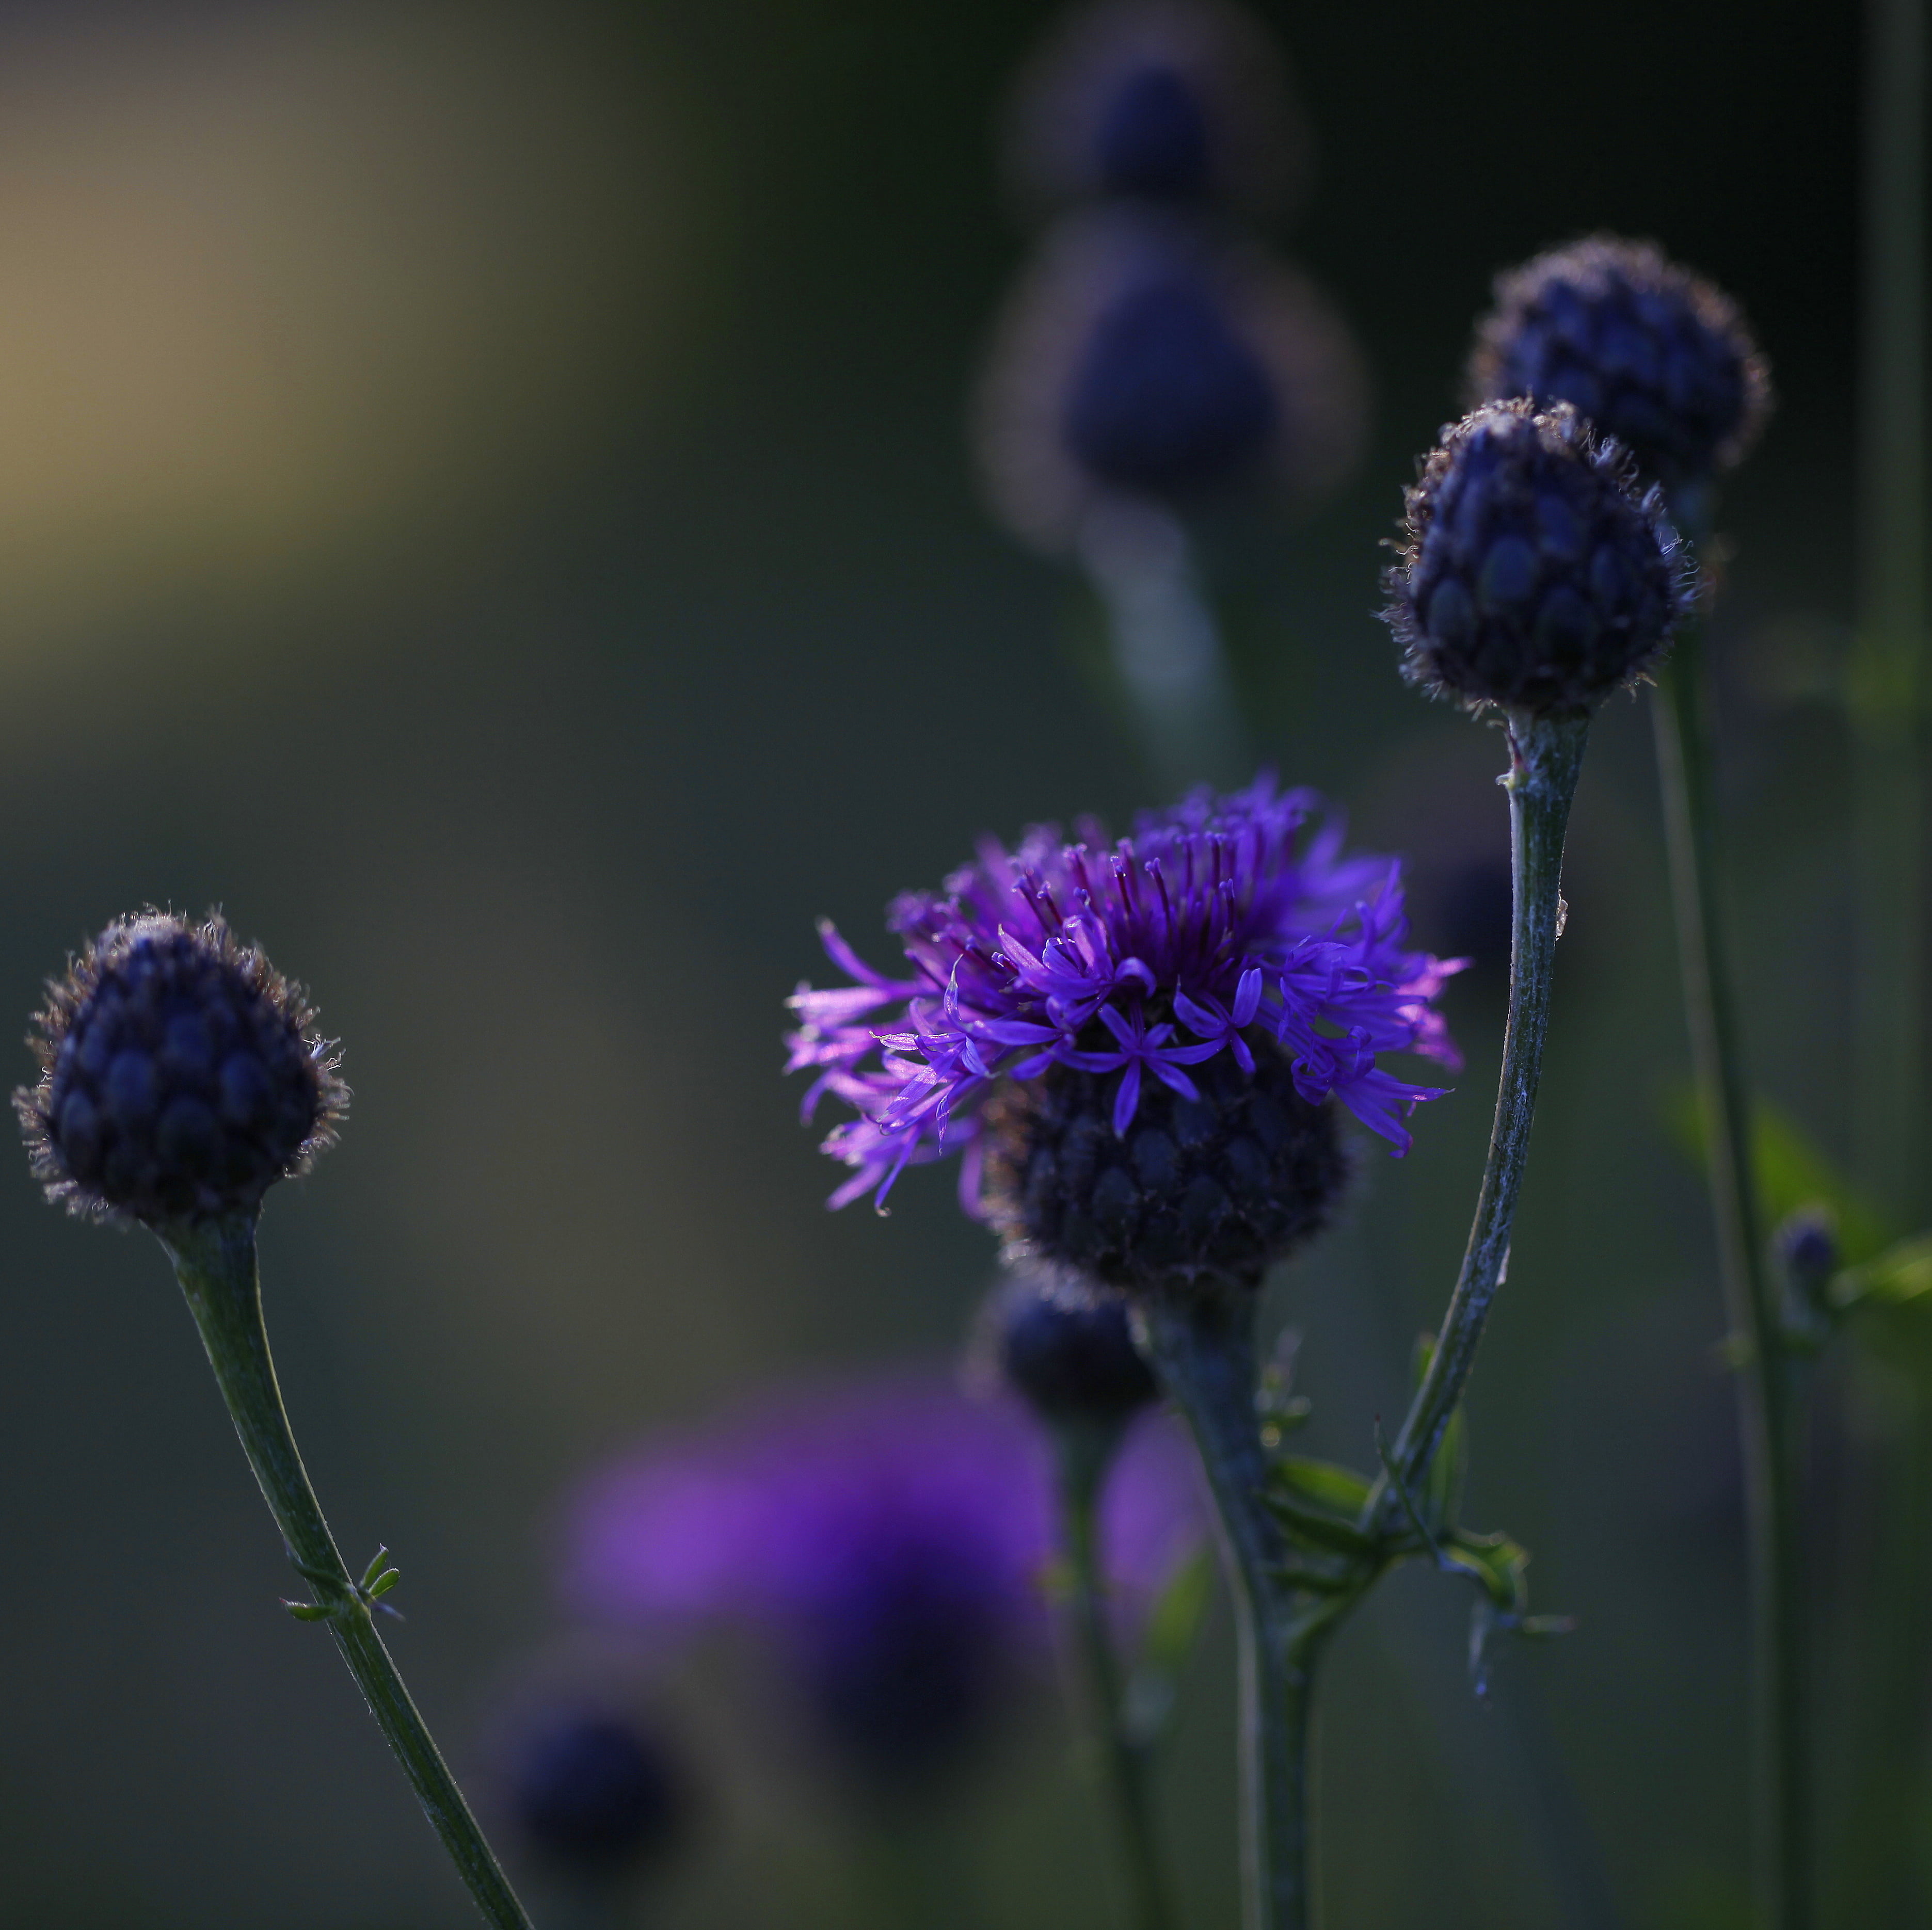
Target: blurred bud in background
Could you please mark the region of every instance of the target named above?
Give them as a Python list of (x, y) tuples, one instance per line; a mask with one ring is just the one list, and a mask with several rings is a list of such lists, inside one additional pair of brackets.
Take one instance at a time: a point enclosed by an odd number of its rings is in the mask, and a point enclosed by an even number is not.
[(1206, 577), (1194, 553), (1198, 523), (1245, 508), (1312, 503), (1346, 479), (1366, 442), (1367, 383), (1362, 361), (1340, 315), (1306, 277), (1269, 253), (1247, 224), (1279, 213), (1306, 175), (1309, 141), (1276, 49), (1258, 22), (1208, 0), (1158, 0), (1156, 4), (1104, 4), (1075, 16), (1022, 75), (1011, 118), (1009, 169), (1032, 208), (1057, 211), (997, 325), (974, 409), (973, 442), (989, 507), (1023, 543), (1082, 566), (1105, 608), (1112, 664), (1159, 780), (1170, 787), (1241, 781), (1252, 763)]
[(1126, 497), (1186, 513), (1254, 490), (1306, 502), (1343, 480), (1360, 455), (1366, 424), (1366, 372), (1344, 322), (1310, 281), (1256, 245), (1171, 216), (1118, 206), (1070, 217), (1049, 233), (1000, 319), (977, 405), (976, 441), (988, 497), (998, 514), (1023, 541), (1053, 553), (1076, 548), (1096, 512)]
[(592, 1909), (592, 1921), (615, 1920), (642, 1887), (665, 1878), (691, 1846), (701, 1809), (700, 1780), (678, 1725), (664, 1714), (663, 1689), (649, 1658), (634, 1649), (570, 1641), (526, 1659), (518, 1677), (498, 1695), (482, 1734), (477, 1794), (506, 1852), (537, 1881)]
[(1250, 214), (1278, 217), (1304, 191), (1311, 144), (1278, 46), (1258, 20), (1232, 7), (1163, 0), (1111, 1), (1072, 15), (1023, 72), (1010, 112), (1006, 157), (1015, 187), (1029, 205), (1052, 208), (1104, 196), (1131, 196), (1181, 205), (1216, 204)]
[(1064, 1269), (1024, 1261), (994, 1284), (981, 1308), (974, 1350), (982, 1371), (995, 1374), (1050, 1426), (1085, 1424), (1108, 1428), (1120, 1427), (1160, 1398), (1153, 1371), (1134, 1344), (1124, 1297)]
[[(1046, 1444), (1017, 1402), (973, 1398), (943, 1378), (900, 1374), (803, 1390), (767, 1392), (706, 1428), (644, 1448), (592, 1471), (568, 1501), (562, 1587), (567, 1606), (591, 1623), (689, 1638), (721, 1626), (747, 1632), (776, 1666), (775, 1722), (786, 1714), (862, 1797), (896, 1806), (936, 1793), (986, 1751), (1041, 1687), (1050, 1634), (1040, 1579), (1054, 1551), (1052, 1473)], [(1105, 1522), (1114, 1581), (1124, 1614), (1147, 1602), (1202, 1532), (1192, 1470), (1179, 1435), (1162, 1425), (1136, 1431), (1108, 1493)]]

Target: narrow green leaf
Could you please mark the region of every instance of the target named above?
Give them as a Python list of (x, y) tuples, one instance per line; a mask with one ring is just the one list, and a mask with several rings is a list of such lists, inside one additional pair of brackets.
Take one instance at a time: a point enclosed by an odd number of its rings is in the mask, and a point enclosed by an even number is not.
[(1438, 1534), (1450, 1532), (1460, 1514), (1468, 1458), (1468, 1434), (1465, 1410), (1460, 1404), (1450, 1419), (1429, 1469), (1424, 1496), (1427, 1517)]
[(1265, 1503), (1294, 1539), (1354, 1559), (1373, 1558), (1379, 1553), (1380, 1543), (1352, 1524), (1301, 1505), (1286, 1492), (1273, 1491), (1264, 1496)]
[(1176, 1705), (1180, 1677), (1192, 1654), (1212, 1595), (1214, 1568), (1211, 1552), (1204, 1547), (1178, 1565), (1154, 1602), (1138, 1662), (1125, 1688), (1120, 1716), (1125, 1732), (1142, 1747), (1158, 1741)]
[(1528, 1560), (1528, 1552), (1505, 1534), (1476, 1535), (1459, 1531), (1451, 1536), (1447, 1546), (1455, 1557), (1475, 1572), (1497, 1609), (1514, 1617), (1521, 1615), (1527, 1598), (1526, 1571)]
[(1308, 1593), (1328, 1596), (1336, 1596), (1352, 1593), (1360, 1586), (1360, 1577), (1347, 1573), (1332, 1575), (1294, 1563), (1276, 1564), (1270, 1572), (1288, 1585)]
[(1346, 1517), (1358, 1517), (1367, 1501), (1372, 1485), (1368, 1478), (1341, 1465), (1306, 1457), (1286, 1456), (1274, 1462), (1272, 1473), (1275, 1481), (1297, 1496)]
[[(1754, 1112), (1751, 1149), (1754, 1173), (1766, 1225), (1776, 1226), (1800, 1209), (1822, 1205), (1829, 1209), (1836, 1224), (1842, 1253), (1854, 1267), (1878, 1255), (1898, 1236), (1897, 1230), (1791, 1118), (1777, 1107), (1761, 1101)], [(1671, 1135), (1687, 1158), (1701, 1170), (1707, 1164), (1708, 1133), (1696, 1092), (1687, 1084), (1672, 1092), (1667, 1109)]]
[(1190, 1654), (1212, 1594), (1214, 1566), (1211, 1551), (1203, 1546), (1178, 1566), (1154, 1602), (1142, 1646), (1139, 1667), (1177, 1674)]
[(1832, 1297), (1840, 1306), (1878, 1305), (1901, 1307), (1922, 1301), (1932, 1310), (1932, 1233), (1922, 1233), (1897, 1243), (1862, 1266), (1850, 1268), (1833, 1283)]
[(1521, 1619), (1516, 1632), (1526, 1638), (1541, 1640), (1555, 1638), (1574, 1632), (1579, 1623), (1575, 1616), (1547, 1614), (1527, 1616)]

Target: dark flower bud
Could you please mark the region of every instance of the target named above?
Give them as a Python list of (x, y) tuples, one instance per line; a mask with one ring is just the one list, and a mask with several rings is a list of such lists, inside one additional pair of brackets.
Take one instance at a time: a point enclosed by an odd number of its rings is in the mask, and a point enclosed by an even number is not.
[(1331, 1104), (1304, 1099), (1282, 1050), (1260, 1032), (1250, 1040), (1255, 1071), (1249, 1075), (1230, 1055), (1210, 1061), (1195, 1071), (1193, 1099), (1151, 1080), (1142, 1087), (1138, 1111), (1124, 1133), (1115, 1131), (1118, 1080), (1059, 1064), (1033, 1080), (1008, 1082), (988, 1103), (985, 1116), (986, 1212), (1016, 1258), (1033, 1257), (1078, 1269), (1110, 1286), (1134, 1290), (1208, 1284), (1255, 1287), (1267, 1267), (1323, 1227), (1347, 1174)]
[(1523, 396), (1544, 406), (1565, 402), (1631, 451), (1643, 475), (1674, 490), (1707, 479), (1737, 463), (1756, 442), (1772, 404), (1768, 367), (1736, 304), (1710, 282), (1668, 259), (1655, 244), (1600, 235), (1543, 255), (1497, 278), (1495, 311), (1480, 323), (1468, 377), (1470, 403)]
[(1259, 250), (1221, 244), (1184, 223), (1117, 211), (1071, 220), (1050, 235), (1003, 322), (980, 403), (980, 448), (994, 507), (1019, 535), (1048, 550), (1070, 545), (1096, 501), (1121, 495), (1187, 509), (1243, 491), (1274, 489), (1306, 499), (1328, 489), (1352, 466), (1362, 439), (1366, 384), (1347, 329), (1307, 281)]
[(1279, 406), (1261, 356), (1240, 334), (1234, 317), (1206, 277), (1178, 271), (1154, 274), (1121, 291), (1100, 313), (1070, 376), (1062, 409), (1061, 436), (1067, 453), (1100, 481), (1132, 493), (1156, 496), (1186, 495), (1237, 479), (1257, 464), (1278, 424)]
[(1102, 102), (1095, 132), (1094, 157), (1100, 184), (1107, 192), (1193, 200), (1207, 194), (1210, 176), (1209, 113), (1207, 104), (1178, 67), (1156, 61), (1126, 73)]
[(1800, 1212), (1788, 1218), (1780, 1228), (1777, 1241), (1784, 1263), (1794, 1275), (1815, 1281), (1828, 1281), (1841, 1265), (1836, 1230), (1830, 1219), (1816, 1212)]
[(1115, 1426), (1159, 1398), (1153, 1372), (1134, 1344), (1124, 1300), (1072, 1275), (1038, 1266), (1022, 1267), (994, 1291), (988, 1310), (1001, 1377), (1049, 1424), (1085, 1422)]
[(1306, 175), (1307, 135), (1274, 37), (1250, 16), (1208, 0), (1106, 0), (1074, 16), (1026, 72), (1017, 93), (1010, 144), (1011, 170), (1025, 197), (1052, 205), (1114, 196), (1192, 205), (1215, 202), (1256, 213), (1276, 211)]
[(332, 1139), (349, 1096), (326, 1043), (304, 1036), (314, 1016), (301, 988), (280, 977), (258, 949), (241, 946), (218, 916), (198, 927), (172, 915), (150, 913), (110, 925), (50, 987), (31, 1041), (43, 1068), (38, 1084), (15, 1095), (36, 1172), (50, 1197), (80, 1212), (162, 1225), (254, 1211), (274, 1181), (298, 1171)]
[(1407, 495), (1400, 560), (1386, 575), (1386, 619), (1405, 649), (1405, 673), (1414, 682), (1474, 709), (1491, 704), (1545, 715), (1586, 713), (1614, 690), (1636, 682), (1662, 653), (1691, 595), (1690, 568), (1656, 490), (1640, 494), (1626, 454), (1614, 442), (1595, 438), (1574, 409), (1561, 404), (1544, 414), (1522, 399), (1485, 405), (1447, 430)]
[(1835, 1224), (1828, 1212), (1819, 1207), (1810, 1207), (1792, 1213), (1778, 1227), (1773, 1242), (1784, 1281), (1784, 1327), (1786, 1341), (1804, 1351), (1816, 1351), (1828, 1341), (1840, 1311), (1832, 1299), (1832, 1284), (1844, 1263)]
[(805, 1689), (822, 1736), (860, 1791), (894, 1801), (921, 1797), (965, 1767), (989, 1740), (1010, 1690), (1012, 1662), (1003, 1603), (971, 1570), (969, 1555), (952, 1556), (914, 1542), (901, 1548), (871, 1548), (869, 1572), (850, 1578), (842, 1615), (821, 1621), (802, 1643)]
[(508, 1808), (515, 1824), (536, 1853), (560, 1869), (593, 1879), (617, 1877), (663, 1856), (680, 1836), (686, 1821), (687, 1795), (680, 1774), (662, 1741), (628, 1716), (602, 1710), (560, 1709), (546, 1711), (510, 1739), (504, 1771)]

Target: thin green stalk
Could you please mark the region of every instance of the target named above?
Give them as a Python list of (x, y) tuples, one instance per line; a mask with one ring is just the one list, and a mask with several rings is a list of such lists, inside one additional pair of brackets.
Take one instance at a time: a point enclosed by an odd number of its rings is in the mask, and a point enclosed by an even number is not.
[(1688, 1024), (1702, 1116), (1721, 1283), (1729, 1317), (1742, 1353), (1738, 1383), (1751, 1555), (1757, 1787), (1756, 1866), (1760, 1910), (1769, 1930), (1806, 1930), (1813, 1920), (1810, 1837), (1812, 1808), (1799, 1514), (1801, 1480), (1797, 1364), (1784, 1347), (1776, 1286), (1771, 1278), (1750, 1157), (1750, 1117), (1717, 888), (1706, 668), (1700, 626), (1693, 622), (1679, 636), (1673, 658), (1661, 673), (1653, 710)]
[(1120, 1439), (1118, 1428), (1064, 1425), (1056, 1430), (1061, 1517), (1070, 1578), (1072, 1616), (1117, 1819), (1133, 1921), (1142, 1930), (1169, 1930), (1174, 1922), (1170, 1887), (1161, 1854), (1150, 1787), (1152, 1764), (1147, 1740), (1130, 1732), (1124, 1677), (1107, 1617), (1098, 1520), (1098, 1500)]
[(167, 1229), (164, 1238), (246, 1455), (297, 1569), (306, 1578), (368, 1704), (485, 1920), (500, 1930), (531, 1930), (530, 1923), (404, 1685), (376, 1631), (369, 1593), (350, 1576), (325, 1521), (296, 1448), (279, 1391), (262, 1317), (253, 1215)]
[(1214, 1293), (1204, 1288), (1190, 1293), (1150, 1296), (1136, 1308), (1137, 1329), (1166, 1392), (1181, 1412), (1198, 1449), (1215, 1505), (1235, 1612), (1240, 1665), (1240, 1848), (1244, 1930), (1306, 1930), (1311, 1920), (1309, 1727), (1312, 1675), (1319, 1642), (1294, 1626), (1294, 1599), (1281, 1573), (1289, 1553), (1281, 1530), (1263, 1503), (1268, 1466), (1256, 1416), (1256, 1379), (1253, 1337), (1258, 1296), (1249, 1291)]
[(1857, 1167), (1863, 1182), (1895, 1214), (1916, 1222), (1923, 1209), (1925, 929), (1923, 892), (1926, 597), (1924, 0), (1873, 0), (1868, 13), (1858, 532), (1860, 535), (1858, 619), (1850, 691), (1855, 792), (1853, 860), (1856, 899), (1854, 1050)]
[[(1850, 1759), (1852, 1766), (1848, 1824), (1832, 1868), (1832, 1920), (1853, 1926), (1920, 1923), (1928, 1920), (1928, 1875), (1922, 1846), (1927, 1785), (1924, 1713), (1932, 1698), (1932, 1653), (1926, 1641), (1924, 1604), (1932, 1599), (1932, 1392), (1921, 1362), (1894, 1398), (1882, 1398), (1886, 1457), (1874, 1492), (1868, 1471), (1853, 1464), (1863, 1490), (1857, 1498), (1871, 1509), (1870, 1572), (1857, 1612)], [(1888, 1375), (1880, 1396), (1894, 1392)]]
[(1130, 701), (1149, 762), (1162, 785), (1178, 790), (1206, 781), (1224, 786), (1241, 781), (1251, 772), (1250, 752), (1215, 613), (1201, 582), (1192, 545), (1179, 520), (1152, 505), (1119, 503), (1096, 513), (1082, 535), (1081, 556), (1106, 614), (1113, 668)]
[[(1503, 781), (1510, 800), (1514, 906), (1510, 981), (1498, 1092), (1489, 1152), (1464, 1260), (1431, 1362), (1398, 1434), (1390, 1458), (1412, 1494), (1421, 1493), (1432, 1461), (1467, 1383), (1490, 1307), (1506, 1272), (1511, 1233), (1526, 1159), (1546, 1032), (1555, 952), (1564, 913), (1559, 883), (1564, 835), (1587, 738), (1586, 718), (1544, 719), (1514, 714), (1509, 718), (1510, 770)], [(1386, 1476), (1377, 1482), (1363, 1516), (1364, 1526), (1387, 1527), (1396, 1521), (1401, 1504)]]

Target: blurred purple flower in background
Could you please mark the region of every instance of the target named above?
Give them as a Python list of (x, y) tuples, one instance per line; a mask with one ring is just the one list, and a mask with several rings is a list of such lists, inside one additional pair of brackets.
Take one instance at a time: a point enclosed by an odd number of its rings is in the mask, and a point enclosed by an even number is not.
[[(590, 1474), (568, 1502), (562, 1590), (574, 1613), (676, 1638), (714, 1625), (737, 1626), (764, 1641), (794, 1683), (818, 1734), (861, 1785), (881, 1791), (936, 1781), (991, 1738), (1048, 1653), (1050, 1626), (1042, 1579), (1054, 1552), (1052, 1459), (1039, 1428), (1016, 1401), (971, 1398), (943, 1376), (904, 1373), (759, 1395), (712, 1423), (622, 1454)], [(1192, 1465), (1179, 1433), (1160, 1422), (1136, 1428), (1124, 1451), (1102, 1505), (1102, 1529), (1118, 1612), (1130, 1618), (1198, 1542), (1204, 1528)]]

